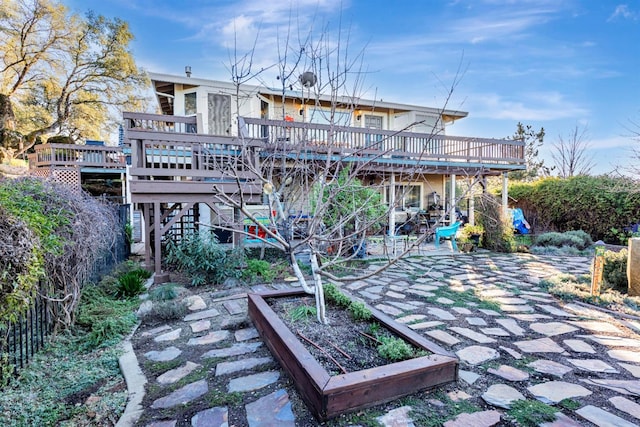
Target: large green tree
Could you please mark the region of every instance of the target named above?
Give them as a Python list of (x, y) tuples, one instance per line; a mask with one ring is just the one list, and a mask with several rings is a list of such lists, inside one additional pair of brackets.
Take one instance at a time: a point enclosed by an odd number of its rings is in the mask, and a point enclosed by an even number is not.
[(509, 178), (513, 180), (530, 182), (535, 180), (540, 177), (549, 175), (550, 169), (544, 165), (544, 160), (539, 158), (539, 149), (544, 143), (545, 130), (542, 127), (538, 132), (530, 125), (524, 125), (518, 121), (516, 132), (508, 139), (523, 141), (525, 145), (524, 150), (526, 165), (526, 169), (509, 173)]
[(0, 0), (0, 158), (17, 156), (30, 148), (44, 135), (66, 134), (76, 141), (85, 138), (101, 138), (112, 129), (120, 109), (139, 107), (143, 100), (140, 89), (146, 82), (146, 76), (136, 65), (128, 46), (133, 38), (127, 23), (117, 18), (110, 19), (90, 13), (83, 17), (71, 13), (61, 4), (53, 0)]

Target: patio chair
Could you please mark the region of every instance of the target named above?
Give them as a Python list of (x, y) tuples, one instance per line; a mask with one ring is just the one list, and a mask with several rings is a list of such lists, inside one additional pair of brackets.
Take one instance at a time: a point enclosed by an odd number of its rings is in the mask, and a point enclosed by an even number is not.
[(452, 248), (454, 252), (458, 252), (458, 250), (455, 238), (458, 230), (462, 222), (456, 222), (448, 226), (443, 226), (435, 228), (435, 247), (439, 249), (439, 244), (440, 238), (450, 238), (452, 243)]

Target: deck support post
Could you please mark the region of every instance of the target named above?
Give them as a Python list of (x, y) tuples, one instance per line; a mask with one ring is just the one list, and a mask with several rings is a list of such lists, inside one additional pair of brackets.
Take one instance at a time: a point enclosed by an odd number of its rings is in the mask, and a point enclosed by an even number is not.
[(450, 178), (449, 204), (450, 208), (449, 213), (449, 224), (455, 223), (457, 219), (456, 216), (455, 201), (456, 203), (456, 175), (451, 173)]
[(395, 190), (396, 192), (395, 185), (395, 175), (393, 172), (390, 177), (389, 200), (389, 225), (388, 236), (395, 236)]
[(154, 216), (153, 226), (154, 228), (154, 271), (157, 277), (161, 274), (161, 246), (162, 232), (161, 228), (162, 223), (161, 216), (161, 206), (160, 202), (154, 202), (154, 210), (153, 208)]
[(469, 224), (474, 225), (475, 225), (475, 200), (473, 188), (474, 181), (470, 178), (469, 181), (470, 185), (469, 189), (469, 193), (468, 214), (468, 220)]

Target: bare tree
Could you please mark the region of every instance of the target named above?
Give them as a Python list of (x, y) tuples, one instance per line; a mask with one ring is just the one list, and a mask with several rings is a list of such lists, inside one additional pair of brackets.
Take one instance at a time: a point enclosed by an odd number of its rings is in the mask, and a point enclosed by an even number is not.
[[(295, 41), (288, 32), (276, 66), (282, 87), (281, 99), (282, 115), (286, 123), (253, 119), (249, 124), (242, 121), (237, 107), (238, 131), (242, 155), (228, 159), (225, 175), (237, 183), (232, 193), (213, 186), (214, 202), (234, 209), (234, 222), (226, 227), (238, 232), (241, 218), (250, 223), (254, 232), (240, 231), (264, 244), (284, 251), (299, 282), (307, 293), (315, 295), (319, 322), (326, 323), (323, 295), (323, 279), (345, 281), (369, 277), (392, 265), (426, 240), (428, 233), (420, 234), (409, 244), (387, 252), (385, 262), (365, 273), (349, 270), (349, 262), (358, 257), (366, 246), (366, 236), (382, 231), (389, 224), (388, 234), (395, 235), (392, 219), (401, 200), (409, 191), (408, 185), (395, 187), (394, 182), (415, 182), (424, 180), (425, 174), (414, 165), (427, 156), (429, 145), (444, 129), (440, 114), (430, 133), (421, 135), (422, 145), (409, 148), (402, 132), (363, 130), (356, 133), (346, 128), (343, 119), (359, 108), (363, 51), (351, 57), (348, 51), (348, 32), (340, 31), (332, 33), (336, 38), (332, 39), (327, 30), (315, 41), (310, 34)], [(248, 76), (253, 76), (251, 54), (235, 56), (231, 67), (237, 95), (245, 92), (240, 86)], [(251, 207), (248, 182), (261, 185), (263, 194), (268, 201), (268, 210), (259, 214)], [(390, 170), (381, 167), (381, 160), (388, 160), (401, 144), (412, 150), (412, 162), (399, 163)], [(298, 263), (301, 254), (309, 257), (313, 281), (309, 284)], [(460, 79), (458, 74), (448, 91), (441, 114)], [(306, 117), (304, 121), (289, 121), (291, 115)], [(383, 194), (389, 187), (388, 204), (383, 204)], [(338, 277), (335, 272), (337, 265), (346, 276)]]
[(581, 127), (577, 125), (570, 132), (566, 139), (560, 134), (557, 141), (552, 145), (552, 157), (559, 176), (562, 178), (567, 178), (579, 175), (588, 175), (595, 165), (593, 157), (588, 151), (590, 147), (587, 126)]

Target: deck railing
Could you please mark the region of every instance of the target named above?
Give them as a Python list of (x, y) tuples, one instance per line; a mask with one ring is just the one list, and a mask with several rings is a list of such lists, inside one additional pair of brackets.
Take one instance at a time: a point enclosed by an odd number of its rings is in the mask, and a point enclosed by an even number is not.
[(410, 160), (462, 161), (472, 163), (483, 163), (509, 165), (524, 165), (524, 145), (522, 141), (453, 136), (402, 131), (381, 130), (355, 127), (342, 127), (320, 124), (246, 118), (242, 118), (240, 123), (244, 122), (243, 133), (250, 138), (262, 140), (269, 144), (289, 144), (293, 146), (303, 146), (316, 149), (320, 152), (327, 150), (336, 151), (342, 154), (355, 154), (366, 157), (389, 156), (399, 160), (405, 159)]
[(524, 143), (520, 141), (438, 135), (400, 131), (378, 130), (348, 127), (338, 127), (321, 124), (247, 118), (240, 118), (240, 136), (219, 136), (195, 133), (198, 126), (196, 117), (167, 116), (146, 114), (125, 113), (128, 138), (131, 142), (133, 175), (143, 176), (160, 175), (173, 176), (208, 177), (215, 171), (221, 172), (232, 167), (241, 170), (241, 166), (255, 161), (255, 157), (277, 153), (291, 157), (301, 152), (306, 159), (333, 156), (344, 161), (367, 162), (398, 166), (409, 165), (413, 166), (428, 165), (432, 167), (447, 166), (476, 168), (481, 167), (496, 170), (512, 170), (524, 168)]
[(41, 144), (35, 146), (35, 153), (29, 154), (29, 169), (48, 167), (62, 168), (69, 167), (86, 167), (106, 169), (123, 169), (126, 165), (126, 160), (122, 147), (84, 145), (62, 144)]

